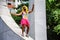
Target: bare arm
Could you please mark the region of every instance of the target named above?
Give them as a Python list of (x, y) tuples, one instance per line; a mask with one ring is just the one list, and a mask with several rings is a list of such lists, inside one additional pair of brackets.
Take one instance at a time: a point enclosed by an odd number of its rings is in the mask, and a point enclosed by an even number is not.
[(11, 14), (17, 16), (23, 15), (22, 14), (22, 12), (18, 13), (20, 14)]
[(34, 3), (32, 7), (32, 9), (27, 13), (29, 13), (33, 12), (34, 8)]

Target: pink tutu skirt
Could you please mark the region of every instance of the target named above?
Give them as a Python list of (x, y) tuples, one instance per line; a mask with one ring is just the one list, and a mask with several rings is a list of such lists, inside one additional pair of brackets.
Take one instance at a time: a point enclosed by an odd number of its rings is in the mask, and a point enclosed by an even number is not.
[(24, 19), (24, 17), (21, 21), (21, 25), (24, 26), (22, 25), (30, 26), (30, 24), (28, 20), (29, 19)]

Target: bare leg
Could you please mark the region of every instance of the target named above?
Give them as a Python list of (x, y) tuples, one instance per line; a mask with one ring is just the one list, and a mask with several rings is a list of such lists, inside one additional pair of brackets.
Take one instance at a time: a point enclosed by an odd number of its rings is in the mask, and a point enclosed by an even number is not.
[(23, 24), (22, 29), (22, 36), (24, 36), (24, 32), (25, 28)]
[(26, 37), (28, 37), (29, 30), (29, 26), (27, 26)]

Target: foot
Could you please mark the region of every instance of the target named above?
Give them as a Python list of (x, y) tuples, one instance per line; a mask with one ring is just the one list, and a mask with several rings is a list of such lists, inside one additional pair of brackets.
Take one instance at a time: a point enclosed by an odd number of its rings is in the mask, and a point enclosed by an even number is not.
[(24, 37), (24, 34), (21, 35)]
[(27, 37), (29, 37), (27, 33), (26, 36)]

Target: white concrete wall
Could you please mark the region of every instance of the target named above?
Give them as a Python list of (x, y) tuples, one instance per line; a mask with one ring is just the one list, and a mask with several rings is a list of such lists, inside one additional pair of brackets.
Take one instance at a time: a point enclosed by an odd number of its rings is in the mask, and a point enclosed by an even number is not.
[[(34, 10), (30, 15), (29, 13), (29, 17), (27, 18), (29, 18), (30, 26), (30, 30), (29, 34), (34, 40), (35, 38), (35, 20), (34, 13), (35, 15)], [(33, 9), (32, 8), (33, 3), (34, 5), (34, 0), (29, 0), (29, 10)]]
[(34, 1), (35, 7), (35, 12), (34, 10), (35, 20), (35, 40), (47, 40), (47, 36), (46, 31), (47, 33), (46, 28), (46, 13), (45, 8), (46, 8), (45, 4), (45, 0), (36, 0)]
[(23, 40), (23, 38), (22, 38), (11, 30), (4, 22), (1, 18), (0, 16), (0, 40)]
[(29, 35), (36, 40), (47, 40), (47, 35), (46, 31), (47, 33), (46, 28), (46, 15), (45, 6), (46, 8), (45, 4), (45, 0), (29, 0), (29, 9), (33, 8), (32, 7), (33, 2), (35, 6), (34, 12), (33, 12), (29, 15), (30, 27), (30, 31)]

